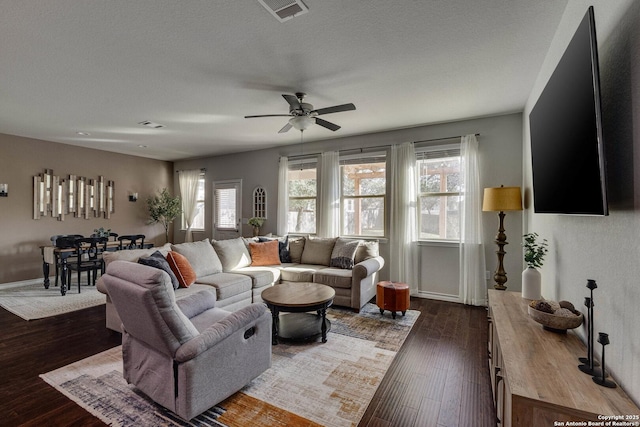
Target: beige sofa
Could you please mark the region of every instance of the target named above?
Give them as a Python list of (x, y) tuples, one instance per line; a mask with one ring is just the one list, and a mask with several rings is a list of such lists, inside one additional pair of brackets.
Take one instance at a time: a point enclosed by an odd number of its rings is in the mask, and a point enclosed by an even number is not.
[[(262, 302), (261, 293), (266, 288), (282, 282), (313, 282), (328, 285), (335, 289), (334, 304), (351, 308), (357, 311), (375, 296), (378, 273), (384, 265), (384, 260), (379, 254), (377, 241), (368, 241), (338, 238), (328, 239), (302, 237), (287, 239), (291, 262), (269, 265), (252, 266), (251, 246), (257, 239), (204, 240), (197, 242), (172, 245), (168, 244), (158, 248), (105, 253), (105, 265), (117, 260), (136, 262), (142, 257), (147, 257), (158, 249), (165, 257), (170, 250), (179, 253), (187, 259), (196, 276), (195, 282), (188, 287), (175, 289), (176, 300), (205, 289), (214, 289), (216, 294), (216, 306), (229, 311), (234, 311), (256, 302)], [(121, 321), (101, 280), (97, 280), (97, 289), (107, 295), (106, 312), (106, 327), (116, 331), (121, 331)], [(336, 250), (347, 246), (352, 252), (352, 268), (331, 267), (332, 261), (336, 261)]]

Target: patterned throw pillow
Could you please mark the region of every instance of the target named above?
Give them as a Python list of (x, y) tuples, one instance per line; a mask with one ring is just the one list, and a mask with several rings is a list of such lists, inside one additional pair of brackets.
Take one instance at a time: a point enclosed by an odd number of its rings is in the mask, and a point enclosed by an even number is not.
[(333, 267), (343, 269), (353, 269), (354, 263), (354, 258), (360, 242), (359, 240), (350, 240), (338, 238), (332, 251), (330, 263), (330, 267)]
[(288, 236), (285, 236), (283, 241), (282, 238), (258, 237), (258, 241), (262, 243), (274, 240), (278, 240), (279, 244), (279, 257), (281, 263), (291, 263), (291, 257), (289, 249), (288, 240)]
[(176, 276), (172, 270), (168, 262), (165, 258), (160, 251), (156, 251), (148, 257), (142, 257), (138, 259), (138, 263), (160, 269), (166, 272), (169, 276), (171, 280), (174, 289), (178, 288), (180, 284)]
[(251, 266), (268, 266), (281, 264), (278, 251), (279, 243), (276, 239), (271, 241), (262, 243), (250, 243), (249, 246), (252, 261)]
[(175, 251), (172, 251), (167, 254), (167, 260), (172, 270), (176, 276), (179, 282), (180, 286), (186, 288), (193, 284), (197, 278), (196, 274), (186, 257)]

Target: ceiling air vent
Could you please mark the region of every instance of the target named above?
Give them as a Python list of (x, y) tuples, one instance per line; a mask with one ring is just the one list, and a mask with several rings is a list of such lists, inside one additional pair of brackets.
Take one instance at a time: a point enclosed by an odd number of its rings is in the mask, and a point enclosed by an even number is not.
[(141, 121), (143, 122), (139, 122), (138, 124), (156, 129), (162, 128), (165, 127), (164, 125), (156, 123), (149, 121)]
[(284, 22), (294, 17), (308, 12), (307, 6), (300, 0), (256, 0), (280, 22)]

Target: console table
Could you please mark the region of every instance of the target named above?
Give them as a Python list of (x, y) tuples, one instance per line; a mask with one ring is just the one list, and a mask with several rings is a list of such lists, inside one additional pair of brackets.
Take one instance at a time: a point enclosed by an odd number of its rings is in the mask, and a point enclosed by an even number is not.
[[(623, 416), (638, 417), (640, 410), (620, 387), (613, 389), (602, 387), (594, 383), (591, 376), (583, 373), (578, 368), (578, 357), (586, 355), (586, 349), (577, 335), (572, 331), (562, 334), (546, 331), (527, 314), (527, 303), (518, 292), (489, 290), (489, 362), (494, 400), (499, 426), (523, 427), (564, 425), (568, 421), (603, 421), (602, 416)], [(626, 418), (627, 421), (637, 422), (639, 418)]]

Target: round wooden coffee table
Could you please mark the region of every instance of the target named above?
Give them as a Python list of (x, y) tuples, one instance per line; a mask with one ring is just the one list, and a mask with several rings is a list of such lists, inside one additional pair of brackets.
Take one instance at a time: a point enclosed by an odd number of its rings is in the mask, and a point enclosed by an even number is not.
[[(327, 333), (330, 329), (331, 323), (326, 317), (326, 310), (333, 302), (335, 295), (334, 289), (329, 286), (313, 283), (304, 282), (302, 283), (289, 283), (277, 284), (263, 291), (262, 298), (272, 312), (273, 325), (272, 330), (272, 344), (277, 345), (278, 339), (307, 341), (321, 336), (323, 343), (327, 341)], [(281, 312), (292, 313), (280, 316)]]

